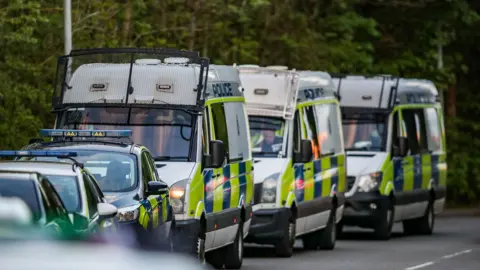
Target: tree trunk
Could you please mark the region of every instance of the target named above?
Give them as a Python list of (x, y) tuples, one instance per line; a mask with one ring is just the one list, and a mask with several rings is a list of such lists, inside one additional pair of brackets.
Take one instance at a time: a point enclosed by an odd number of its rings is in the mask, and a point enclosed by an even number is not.
[(124, 14), (124, 19), (122, 33), (122, 44), (123, 46), (127, 46), (129, 42), (130, 32), (132, 22), (132, 18), (133, 4), (132, 0), (126, 0), (126, 4)]

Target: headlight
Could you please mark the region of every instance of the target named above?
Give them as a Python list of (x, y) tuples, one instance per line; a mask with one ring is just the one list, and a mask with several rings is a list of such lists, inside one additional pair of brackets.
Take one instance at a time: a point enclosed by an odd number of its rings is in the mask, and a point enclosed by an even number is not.
[(118, 212), (116, 218), (118, 222), (125, 222), (134, 221), (138, 219), (139, 213), (139, 209), (140, 205), (134, 205), (134, 206), (122, 208), (118, 209)]
[(364, 175), (359, 177), (358, 185), (359, 191), (363, 192), (367, 192), (372, 191), (376, 188), (378, 187), (379, 182), (381, 179), (381, 173), (370, 173), (372, 174)]
[(184, 180), (182, 180), (178, 182), (177, 182), (170, 187), (170, 195), (169, 193), (170, 199), (170, 203), (172, 207), (174, 215), (175, 214), (183, 214), (184, 212), (185, 191), (185, 189), (186, 183), (188, 179)]
[(264, 180), (263, 184), (262, 185), (262, 192), (261, 203), (275, 203), (276, 198), (277, 182), (279, 176), (279, 172), (275, 174), (270, 176)]

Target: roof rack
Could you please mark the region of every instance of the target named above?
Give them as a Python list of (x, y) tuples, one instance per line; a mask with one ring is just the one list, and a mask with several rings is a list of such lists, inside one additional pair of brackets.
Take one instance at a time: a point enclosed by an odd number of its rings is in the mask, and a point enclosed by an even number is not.
[[(134, 68), (133, 64), (150, 65), (158, 64), (163, 61), (165, 65), (170, 65), (183, 66), (194, 65), (199, 68), (198, 78), (196, 85), (192, 90), (197, 93), (196, 98), (196, 106), (203, 106), (205, 98), (208, 71), (209, 67), (209, 58), (201, 57), (199, 52), (174, 49), (170, 48), (91, 48), (89, 49), (76, 49), (71, 51), (70, 54), (58, 57), (56, 75), (53, 89), (54, 91), (52, 98), (52, 109), (56, 111), (60, 110), (67, 106), (71, 106), (72, 104), (64, 105), (65, 91), (74, 87), (69, 85), (70, 79), (76, 70), (82, 66), (93, 64), (99, 65), (104, 64), (121, 64), (128, 65), (125, 70), (125, 82), (117, 82), (125, 85), (125, 93), (117, 96), (105, 96), (105, 100), (101, 103), (120, 104), (124, 105), (128, 104), (130, 95), (134, 93), (135, 89), (132, 85), (132, 72)], [(102, 91), (106, 91), (108, 84), (94, 82), (91, 87), (90, 91), (95, 92)], [(169, 87), (164, 89), (163, 85), (157, 85), (158, 95), (164, 92), (168, 92), (172, 90), (170, 85), (164, 85)], [(144, 59), (146, 56), (153, 56), (152, 59)], [(101, 78), (103, 74), (94, 74)]]
[(338, 79), (337, 91), (337, 95), (341, 97), (341, 90), (342, 80), (348, 77), (359, 77), (367, 79), (372, 78), (382, 78), (382, 83), (379, 101), (378, 104), (378, 108), (382, 110), (382, 104), (384, 93), (386, 83), (387, 79), (396, 80), (395, 85), (390, 87), (389, 95), (387, 103), (387, 107), (383, 109), (391, 110), (395, 104), (397, 98), (399, 82), (401, 78), (400, 77), (388, 74), (378, 74), (362, 75), (358, 75), (338, 73), (330, 73), (331, 77)]

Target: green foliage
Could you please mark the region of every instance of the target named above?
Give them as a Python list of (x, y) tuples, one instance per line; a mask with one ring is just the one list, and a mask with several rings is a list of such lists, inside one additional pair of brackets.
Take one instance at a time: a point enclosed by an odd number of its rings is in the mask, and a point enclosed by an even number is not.
[[(241, 64), (286, 65), (293, 68), (355, 73), (385, 73), (431, 79), (443, 90), (455, 85), (457, 101), (449, 99), (449, 93), (445, 92), (447, 108), (456, 105), (456, 114), (450, 113), (446, 115), (449, 167), (449, 197), (459, 203), (470, 203), (480, 200), (480, 154), (475, 151), (480, 142), (476, 135), (480, 130), (480, 126), (475, 116), (480, 108), (480, 98), (476, 90), (480, 85), (478, 59), (480, 55), (478, 48), (480, 38), (479, 5), (462, 0), (409, 1), (405, 0), (282, 0), (104, 0), (72, 1), (73, 48), (138, 46), (143, 47), (172, 47), (199, 51), (217, 64)], [(39, 128), (53, 126), (53, 118), (49, 110), (56, 59), (63, 51), (63, 1), (33, 0), (0, 0), (0, 128), (0, 148), (18, 148), (27, 143), (29, 138), (36, 136)], [(442, 70), (437, 69), (438, 43), (444, 44), (444, 66)]]

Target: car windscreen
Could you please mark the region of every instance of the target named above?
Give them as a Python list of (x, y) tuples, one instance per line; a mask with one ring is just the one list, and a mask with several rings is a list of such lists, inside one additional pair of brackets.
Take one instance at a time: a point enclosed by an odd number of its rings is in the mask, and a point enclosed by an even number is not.
[(87, 108), (78, 108), (64, 112), (58, 128), (69, 129), (94, 130), (119, 130), (123, 129), (132, 130), (132, 134), (131, 139), (134, 143), (146, 146), (152, 153), (156, 160), (191, 161), (195, 155), (195, 134), (194, 129), (196, 118), (194, 115), (184, 110), (176, 109), (107, 107), (109, 108), (89, 107)]
[(277, 157), (281, 151), (283, 155), (283, 139), (285, 132), (285, 120), (281, 118), (268, 117), (258, 116), (249, 116), (249, 122), (251, 138), (252, 152), (253, 156), (262, 157)]
[[(90, 150), (71, 150), (77, 153), (75, 160), (83, 164), (86, 169), (94, 176), (103, 192), (124, 192), (133, 190), (136, 188), (138, 181), (138, 176), (137, 161), (135, 155), (126, 153), (110, 152)], [(72, 162), (67, 159), (58, 159), (54, 157), (37, 157), (29, 159), (34, 160), (43, 161)], [(69, 149), (62, 149), (62, 151), (69, 151)]]
[(77, 213), (81, 211), (81, 204), (82, 202), (79, 188), (77, 178), (76, 176), (52, 175), (45, 175), (54, 187), (63, 202), (65, 207), (69, 213)]
[(41, 217), (41, 209), (39, 203), (37, 189), (34, 180), (28, 180), (12, 179), (5, 177), (0, 177), (0, 196), (5, 197), (15, 197), (19, 198), (24, 201), (32, 212), (35, 222)]

